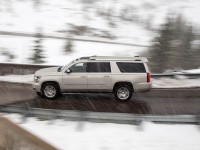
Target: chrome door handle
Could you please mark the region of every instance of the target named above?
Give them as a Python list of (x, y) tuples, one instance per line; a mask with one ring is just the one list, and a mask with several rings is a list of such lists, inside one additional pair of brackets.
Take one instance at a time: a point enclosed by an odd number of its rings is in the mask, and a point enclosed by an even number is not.
[(81, 76), (81, 78), (86, 78), (86, 76)]

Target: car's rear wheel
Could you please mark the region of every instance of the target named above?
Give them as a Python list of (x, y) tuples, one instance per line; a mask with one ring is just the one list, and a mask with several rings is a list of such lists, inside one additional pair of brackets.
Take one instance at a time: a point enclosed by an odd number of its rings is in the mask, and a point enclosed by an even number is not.
[(58, 98), (59, 92), (60, 94), (58, 86), (56, 84), (52, 83), (45, 83), (42, 89), (42, 95), (48, 99), (55, 99), (57, 96)]
[(120, 85), (116, 87), (114, 91), (114, 93), (116, 100), (121, 101), (127, 101), (131, 99), (132, 95), (132, 91), (133, 91), (130, 86), (126, 85)]

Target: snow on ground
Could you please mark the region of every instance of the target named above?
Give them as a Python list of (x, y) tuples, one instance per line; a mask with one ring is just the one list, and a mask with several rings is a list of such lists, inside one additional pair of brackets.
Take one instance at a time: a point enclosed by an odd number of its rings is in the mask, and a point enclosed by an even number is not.
[[(86, 1), (76, 0), (70, 1), (62, 0), (56, 1), (58, 0), (42, 0), (39, 6), (34, 0), (27, 1), (11, 0), (8, 2), (0, 2), (0, 11), (1, 9), (0, 18), (1, 16), (0, 25), (0, 30), (12, 31), (31, 32), (35, 32), (38, 27), (43, 28), (43, 32), (45, 33), (62, 34), (56, 31), (62, 31), (70, 29), (70, 24), (81, 26), (87, 26), (91, 28), (103, 30), (111, 32), (115, 36), (117, 37), (119, 41), (125, 41), (123, 40), (139, 43), (147, 43), (151, 38), (152, 33), (148, 33), (149, 31), (145, 27), (145, 22), (150, 23), (153, 27), (157, 27), (164, 22), (167, 14), (177, 14), (181, 13), (189, 20), (194, 23), (200, 23), (199, 17), (200, 9), (199, 11), (200, 2), (196, 0), (161, 0), (163, 1), (155, 0), (126, 1), (122, 0), (110, 0)], [(110, 26), (110, 22), (117, 24), (114, 26)], [(134, 19), (131, 22), (130, 19)]]
[(34, 78), (34, 75), (30, 74), (32, 75), (14, 75), (0, 76), (0, 81), (10, 82), (19, 83), (32, 83)]
[(193, 74), (197, 73), (200, 73), (200, 68), (197, 69), (185, 70), (184, 73), (195, 73)]
[(189, 88), (200, 87), (200, 78), (193, 79), (189, 79), (187, 76), (181, 75), (176, 75), (177, 74), (187, 73), (190, 74), (190, 73), (193, 74), (200, 74), (200, 69), (193, 69), (189, 70), (184, 70), (177, 72), (175, 72), (171, 73), (175, 75), (175, 76), (174, 78), (165, 77), (159, 78), (152, 78), (152, 87), (155, 88)]
[(74, 122), (61, 120), (47, 121), (40, 121), (35, 118), (30, 118), (25, 122), (21, 122), (21, 116), (16, 114), (10, 114), (5, 116), (22, 127), (28, 130), (39, 137), (45, 140), (54, 145), (58, 148), (62, 150), (126, 150), (134, 150), (132, 149), (142, 150), (199, 150), (200, 144), (199, 140), (200, 138), (200, 131), (198, 125), (171, 125), (157, 124), (149, 122), (145, 122), (139, 127), (135, 125), (115, 124), (107, 123)]
[(200, 78), (194, 79), (188, 79), (187, 77), (178, 75), (174, 78), (168, 78), (166, 77), (154, 79), (152, 77), (152, 87), (155, 88), (191, 88), (200, 87)]

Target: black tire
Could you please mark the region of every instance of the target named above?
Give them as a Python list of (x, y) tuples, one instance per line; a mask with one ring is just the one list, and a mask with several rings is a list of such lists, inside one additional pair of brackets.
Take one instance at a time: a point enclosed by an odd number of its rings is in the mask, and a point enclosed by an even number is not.
[(58, 85), (54, 83), (48, 82), (49, 83), (45, 83), (43, 86), (41, 91), (43, 96), (48, 99), (55, 99), (60, 95), (60, 91)]
[[(123, 102), (129, 101), (131, 99), (133, 91), (131, 87), (125, 84), (124, 85), (120, 85), (115, 88), (114, 91), (114, 95), (116, 100)], [(121, 97), (120, 95), (121, 93)]]

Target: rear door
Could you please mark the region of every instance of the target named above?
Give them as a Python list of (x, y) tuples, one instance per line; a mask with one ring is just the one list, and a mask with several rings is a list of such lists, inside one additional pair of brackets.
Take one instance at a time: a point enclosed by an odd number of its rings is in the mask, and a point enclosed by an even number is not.
[(91, 92), (111, 92), (112, 88), (111, 85), (112, 81), (111, 70), (110, 62), (87, 62), (87, 69), (86, 69), (88, 80), (88, 91)]

